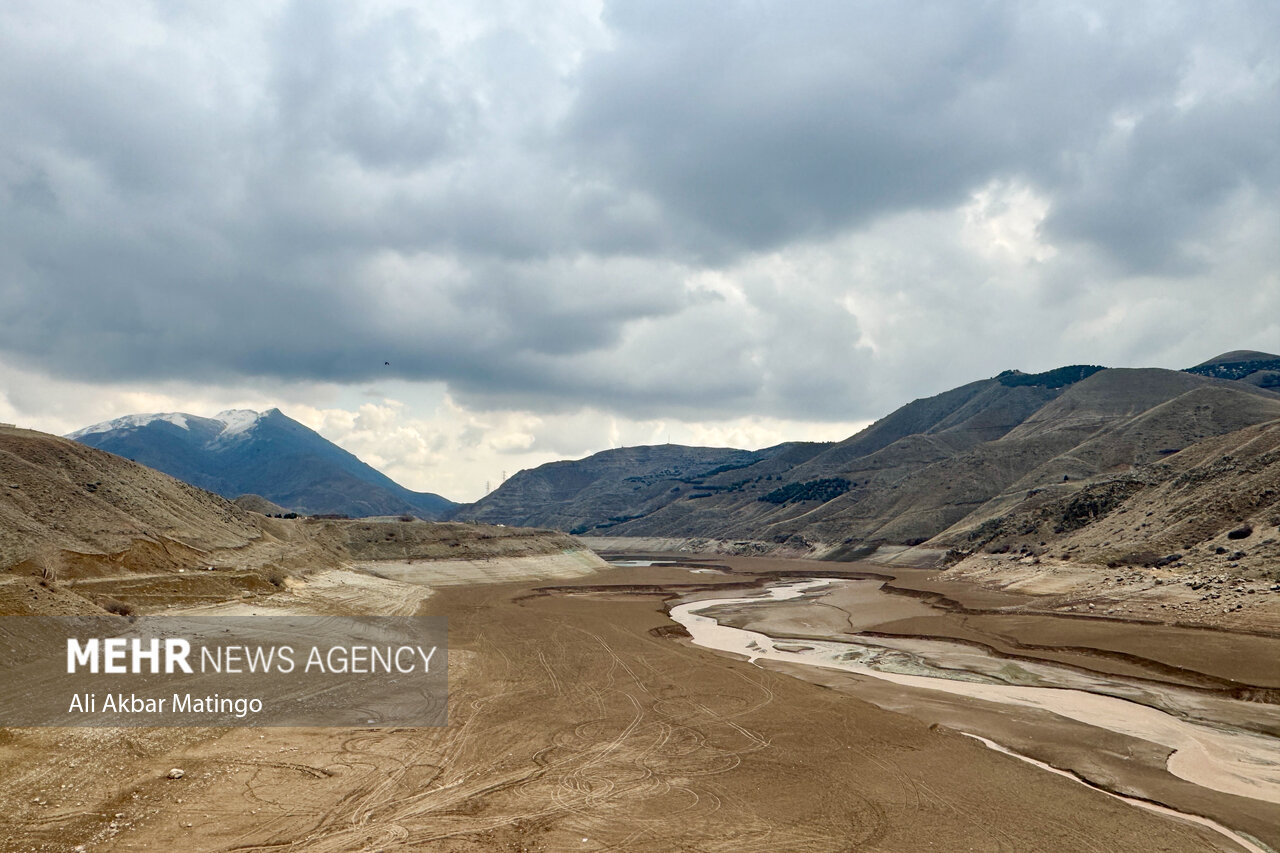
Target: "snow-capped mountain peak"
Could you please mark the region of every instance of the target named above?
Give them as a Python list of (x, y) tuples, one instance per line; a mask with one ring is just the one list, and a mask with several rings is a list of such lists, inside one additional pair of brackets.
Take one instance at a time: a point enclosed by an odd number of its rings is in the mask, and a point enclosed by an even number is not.
[(178, 412), (130, 414), (83, 428), (67, 435), (71, 439), (76, 440), (89, 435), (139, 429), (159, 421), (166, 422), (190, 432), (193, 425), (199, 425), (203, 431), (213, 429), (216, 438), (231, 438), (248, 432), (264, 418), (279, 409), (271, 409), (261, 412), (245, 409), (231, 409), (220, 412), (211, 419)]
[(242, 409), (233, 409), (220, 412), (213, 419), (219, 421), (224, 424), (219, 436), (231, 436), (248, 431), (258, 423), (267, 412), (260, 413), (252, 410)]
[(438, 495), (411, 491), (310, 429), (271, 407), (261, 412), (243, 409), (224, 410), (212, 418), (178, 413), (129, 415), (79, 430), (68, 437), (92, 446), (121, 455), (232, 499), (243, 494), (257, 494), (294, 511), (309, 513), (338, 513), (357, 517), (373, 515), (414, 515), (439, 518), (455, 505)]
[(146, 413), (128, 415), (86, 427), (69, 434), (67, 438), (76, 439), (86, 435), (122, 430), (141, 428), (155, 421), (165, 421), (184, 429), (189, 429), (188, 415), (181, 413)]

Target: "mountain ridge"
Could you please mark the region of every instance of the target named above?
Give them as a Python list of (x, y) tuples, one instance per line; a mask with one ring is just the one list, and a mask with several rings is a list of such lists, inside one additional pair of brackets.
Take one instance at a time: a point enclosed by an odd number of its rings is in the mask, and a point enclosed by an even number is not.
[[(1020, 509), (1030, 492), (1070, 492), (1161, 460), (1200, 442), (1280, 418), (1280, 395), (1250, 382), (1156, 368), (1104, 368), (1094, 365), (1071, 365), (1035, 375), (1010, 371), (910, 402), (843, 441), (807, 445), (797, 454), (774, 453), (721, 470), (647, 471), (642, 484), (623, 482), (635, 473), (602, 462), (608, 451), (581, 460), (552, 463), (559, 478), (578, 481), (572, 500), (547, 495), (543, 506), (527, 493), (514, 513), (508, 484), (456, 514), (501, 523), (551, 526), (589, 536), (732, 541), (835, 558), (884, 544), (915, 546), (945, 534), (950, 537)], [(543, 466), (520, 473), (507, 482), (518, 484), (546, 476), (551, 469)], [(1210, 360), (1251, 365), (1253, 351), (1236, 351)], [(661, 451), (653, 447), (627, 449), (633, 458)], [(607, 494), (607, 507), (592, 502)]]
[(412, 514), (435, 520), (449, 514), (456, 504), (436, 494), (411, 491), (275, 408), (259, 412), (230, 409), (210, 419), (181, 412), (128, 415), (77, 430), (66, 437), (129, 458), (229, 499), (253, 493), (287, 509), (301, 513), (361, 516)]

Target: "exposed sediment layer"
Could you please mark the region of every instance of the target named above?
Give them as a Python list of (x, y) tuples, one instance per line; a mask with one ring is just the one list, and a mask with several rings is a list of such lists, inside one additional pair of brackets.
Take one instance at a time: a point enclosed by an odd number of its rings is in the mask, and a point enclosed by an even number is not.
[[(457, 583), (435, 587), (425, 598), (407, 594), (404, 580), (325, 575), (311, 586), (273, 596), (273, 606), (288, 608), (290, 596), (314, 596), (304, 604), (356, 611), (411, 605), (450, 619), (450, 725), (434, 729), (182, 729), (165, 731), (21, 730), (3, 732), (0, 760), (0, 847), (39, 850), (210, 850), (295, 846), (323, 852), (367, 850), (610, 849), (652, 853), (674, 849), (919, 852), (941, 842), (952, 849), (1224, 851), (1237, 848), (1211, 830), (1150, 814), (991, 750), (951, 730), (861, 701), (891, 702), (866, 679), (850, 691), (852, 673), (832, 673), (828, 687), (691, 646), (666, 616), (664, 600), (698, 588), (709, 594), (815, 565), (792, 565), (759, 573), (718, 558), (691, 567), (641, 566), (511, 583)], [(1129, 749), (1151, 763), (1164, 756), (1140, 742), (1109, 733), (1090, 744), (1105, 759)], [(1008, 725), (1081, 726), (1030, 710)], [(982, 709), (939, 708), (967, 722)], [(166, 778), (171, 767), (185, 770), (181, 781)]]

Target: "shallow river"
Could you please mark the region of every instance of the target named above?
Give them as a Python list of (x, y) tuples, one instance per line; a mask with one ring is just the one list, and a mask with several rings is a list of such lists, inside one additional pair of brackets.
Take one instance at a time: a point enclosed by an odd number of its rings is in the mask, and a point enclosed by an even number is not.
[[(1189, 721), (1159, 708), (1104, 693), (1160, 692), (1142, 699), (1178, 712), (1178, 705), (1201, 706), (1206, 701), (1193, 695), (1178, 697), (1176, 689), (1156, 690), (1048, 664), (1018, 662), (1013, 678), (1000, 678), (1011, 670), (1007, 660), (992, 658), (990, 667), (972, 665), (976, 652), (970, 647), (936, 641), (896, 641), (867, 638), (865, 642), (775, 639), (762, 633), (723, 625), (704, 612), (719, 607), (748, 605), (761, 607), (814, 594), (838, 581), (814, 579), (776, 585), (749, 596), (700, 600), (673, 606), (669, 615), (688, 630), (696, 645), (744, 656), (849, 671), (909, 687), (925, 689), (1012, 706), (1041, 709), (1090, 725), (1172, 748), (1167, 765), (1169, 772), (1198, 786), (1280, 805), (1280, 739), (1230, 726)], [(1240, 712), (1275, 716), (1275, 708), (1216, 699), (1217, 704), (1241, 706)], [(1223, 827), (1212, 826), (1250, 851), (1266, 850)], [(947, 647), (953, 645), (955, 659), (967, 661), (963, 667), (948, 666)], [(1028, 682), (1041, 685), (1065, 684), (1070, 686), (1028, 686)]]

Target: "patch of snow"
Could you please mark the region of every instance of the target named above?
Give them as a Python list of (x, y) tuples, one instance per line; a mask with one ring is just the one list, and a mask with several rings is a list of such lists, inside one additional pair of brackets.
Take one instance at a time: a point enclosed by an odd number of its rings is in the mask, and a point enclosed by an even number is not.
[(227, 410), (217, 414), (214, 419), (223, 422), (224, 426), (218, 437), (230, 437), (247, 431), (257, 424), (265, 413), (260, 413), (250, 410)]
[(251, 410), (237, 409), (220, 412), (212, 420), (181, 413), (152, 413), (127, 415), (80, 429), (65, 436), (74, 440), (93, 434), (137, 429), (157, 421), (165, 421), (186, 430), (191, 430), (190, 418), (199, 424), (217, 425), (221, 427), (217, 434), (217, 439), (235, 438), (249, 431), (263, 418), (276, 409), (261, 413)]
[(68, 434), (66, 438), (77, 439), (87, 435), (118, 430), (141, 428), (155, 421), (164, 421), (184, 429), (189, 429), (186, 415), (182, 413), (148, 413), (127, 415), (122, 417), (92, 425)]

